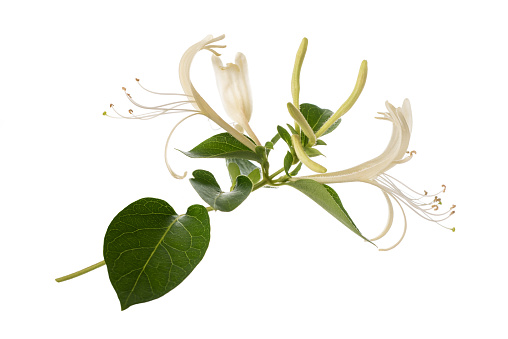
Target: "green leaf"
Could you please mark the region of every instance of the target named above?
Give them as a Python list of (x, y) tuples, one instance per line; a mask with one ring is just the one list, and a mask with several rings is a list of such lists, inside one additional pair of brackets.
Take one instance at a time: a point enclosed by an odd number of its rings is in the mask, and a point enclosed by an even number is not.
[(298, 134), (296, 131), (291, 125), (287, 124), (285, 125), (287, 125), (289, 130), (290, 130), (292, 134)]
[(304, 147), (304, 150), (306, 154), (310, 157), (314, 157), (318, 156), (323, 155), (320, 151), (314, 148), (310, 147)]
[(251, 181), (247, 176), (242, 175), (236, 176), (236, 184), (234, 188), (231, 192), (223, 192), (217, 182), (212, 173), (204, 170), (197, 170), (193, 172), (194, 178), (190, 178), (190, 182), (201, 198), (216, 210), (230, 212), (236, 208), (248, 197), (252, 190), (253, 185)]
[[(317, 132), (323, 125), (334, 113), (327, 109), (322, 109), (315, 105), (305, 103), (300, 105), (300, 110), (302, 114), (305, 118), (314, 132)], [(340, 123), (342, 119), (337, 119), (323, 135), (325, 135), (333, 131)], [(302, 134), (302, 145), (306, 145), (308, 141), (308, 138)]]
[(198, 145), (188, 152), (180, 151), (184, 154), (192, 158), (237, 158), (257, 161), (260, 162), (261, 158), (254, 152), (235, 138), (230, 133), (222, 133), (211, 137)]
[(268, 150), (273, 150), (274, 146), (274, 144), (270, 141), (265, 143), (265, 148)]
[(287, 145), (291, 147), (292, 145), (291, 137), (288, 131), (281, 126), (277, 126), (278, 135), (285, 141)]
[(227, 158), (226, 162), (231, 180), (233, 187), (234, 187), (236, 180), (236, 176), (243, 175), (248, 176), (251, 180), (254, 185), (261, 180), (261, 172), (260, 168), (255, 165), (248, 160), (233, 158)]
[(202, 259), (208, 247), (210, 239), (210, 226), (208, 213), (205, 207), (198, 205), (190, 206), (185, 214), (178, 215), (168, 203), (162, 200), (153, 198), (145, 198), (132, 203), (120, 212), (113, 220), (109, 226), (104, 239), (104, 257), (107, 267), (110, 280), (120, 301), (122, 311), (133, 305), (145, 302), (159, 298), (176, 287), (189, 275)]
[(289, 173), (291, 177), (292, 176), (296, 176), (302, 167), (302, 164), (301, 161), (293, 171)]
[(288, 182), (287, 185), (291, 186), (300, 191), (316, 202), (328, 212), (352, 231), (365, 240), (371, 242), (363, 236), (350, 217), (344, 208), (336, 192), (330, 187), (310, 179), (302, 179), (292, 182)]
[(289, 177), (291, 176), (289, 172), (289, 170), (292, 165), (293, 161), (293, 157), (291, 153), (289, 152), (288, 151), (284, 159), (284, 168), (285, 172)]
[(316, 142), (316, 146), (321, 145), (327, 145), (326, 142), (322, 141), (324, 140), (318, 139)]

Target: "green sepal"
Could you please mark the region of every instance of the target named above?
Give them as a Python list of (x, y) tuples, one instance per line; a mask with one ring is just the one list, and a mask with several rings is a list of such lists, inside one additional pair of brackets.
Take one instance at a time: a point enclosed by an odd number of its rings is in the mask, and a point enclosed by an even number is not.
[(287, 184), (303, 193), (320, 205), (324, 209), (348, 228), (363, 239), (369, 242), (372, 242), (363, 236), (343, 206), (337, 193), (330, 187), (310, 179), (301, 179), (299, 180), (287, 183)]
[(104, 259), (108, 270), (109, 278), (119, 298), (122, 311), (131, 306), (159, 298), (176, 287), (189, 275), (202, 259), (208, 247), (210, 239), (210, 225), (208, 211), (202, 205), (193, 205), (188, 208), (186, 214), (178, 215), (168, 203), (162, 200), (153, 198), (143, 198), (131, 204), (124, 209), (114, 218), (109, 226), (104, 239)]
[(236, 176), (236, 183), (233, 189), (229, 192), (223, 192), (212, 173), (204, 170), (197, 170), (192, 173), (194, 178), (189, 179), (191, 184), (201, 198), (213, 208), (220, 211), (229, 212), (236, 208), (248, 197), (252, 190), (253, 185), (251, 180), (246, 176), (242, 175)]
[(289, 173), (291, 177), (292, 176), (296, 176), (299, 172), (301, 169), (303, 164), (300, 162), (297, 166), (293, 171)]
[(182, 153), (192, 158), (237, 158), (261, 162), (261, 159), (258, 154), (232, 136), (232, 135), (226, 132), (226, 133), (217, 134), (199, 144), (191, 150), (187, 152), (179, 150)]
[(316, 146), (321, 145), (327, 145), (326, 142), (322, 141), (324, 140), (318, 139), (316, 142)]
[(270, 141), (265, 143), (265, 148), (268, 150), (273, 150), (274, 146), (274, 144)]
[(227, 158), (226, 163), (232, 184), (232, 190), (235, 185), (236, 181), (236, 177), (240, 175), (244, 175), (250, 178), (254, 185), (261, 180), (261, 172), (260, 168), (255, 165), (248, 160), (232, 158)]
[(291, 177), (289, 170), (293, 163), (293, 157), (291, 153), (292, 152), (287, 152), (287, 153), (284, 159), (284, 169), (287, 176)]
[(286, 143), (290, 148), (292, 145), (291, 136), (288, 131), (281, 126), (279, 124), (277, 127), (278, 134)]

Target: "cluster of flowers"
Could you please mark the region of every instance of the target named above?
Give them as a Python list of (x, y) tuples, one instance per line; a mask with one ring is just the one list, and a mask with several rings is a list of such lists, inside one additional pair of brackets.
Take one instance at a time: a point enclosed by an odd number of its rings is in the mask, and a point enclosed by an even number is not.
[[(179, 66), (180, 81), (183, 90), (183, 94), (153, 92), (142, 86), (139, 79), (135, 79), (142, 88), (154, 94), (183, 96), (185, 100), (175, 101), (164, 105), (148, 106), (139, 104), (126, 92), (127, 99), (136, 106), (145, 110), (143, 114), (136, 114), (130, 109), (128, 115), (123, 115), (110, 105), (119, 117), (130, 119), (150, 119), (164, 114), (189, 113), (176, 124), (167, 139), (165, 153), (167, 167), (172, 176), (179, 179), (185, 178), (186, 172), (180, 176), (172, 170), (167, 157), (168, 144), (176, 127), (185, 120), (196, 115), (203, 115), (214, 122), (251, 150), (255, 150), (256, 146), (262, 145), (249, 124), (252, 113), (253, 104), (249, 81), (247, 61), (243, 54), (237, 53), (234, 63), (228, 63), (224, 66), (216, 50), (227, 46), (215, 44), (225, 38), (224, 35), (215, 38), (208, 36), (187, 49), (181, 59)], [(306, 153), (301, 142), (301, 135), (293, 133), (291, 138), (297, 158), (308, 168), (317, 174), (288, 178), (289, 182), (308, 178), (323, 184), (351, 182), (363, 182), (379, 188), (385, 196), (388, 207), (388, 221), (383, 231), (371, 241), (381, 239), (391, 228), (394, 216), (393, 201), (397, 203), (401, 210), (404, 218), (404, 231), (399, 240), (392, 246), (381, 250), (390, 250), (401, 242), (406, 232), (407, 224), (403, 204), (423, 218), (443, 226), (439, 223), (454, 214), (455, 205), (442, 214), (438, 210), (441, 204), (440, 194), (446, 190), (445, 184), (436, 194), (418, 193), (385, 172), (397, 165), (409, 161), (416, 152), (407, 152), (412, 131), (412, 113), (409, 100), (405, 99), (401, 107), (395, 107), (386, 101), (387, 112), (380, 113), (377, 119), (389, 121), (392, 125), (392, 133), (386, 149), (377, 157), (350, 168), (329, 173), (326, 168), (312, 160)], [(317, 132), (313, 131), (299, 109), (299, 76), (308, 41), (304, 39), (297, 54), (292, 81), (293, 102), (287, 104), (288, 111), (293, 119), (297, 128), (308, 138), (307, 146), (313, 146), (319, 138), (341, 117), (353, 106), (363, 89), (367, 75), (367, 61), (362, 62), (356, 85), (350, 97), (323, 125)], [(212, 52), (212, 62), (220, 95), (225, 111), (233, 123), (229, 124), (207, 103), (193, 85), (190, 75), (191, 65), (196, 54), (204, 50)]]

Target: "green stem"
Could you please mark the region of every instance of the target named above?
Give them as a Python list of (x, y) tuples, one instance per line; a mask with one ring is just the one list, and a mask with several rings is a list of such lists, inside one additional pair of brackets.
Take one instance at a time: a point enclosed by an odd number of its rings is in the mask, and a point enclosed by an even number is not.
[[(100, 262), (95, 264), (74, 273), (55, 279), (57, 282), (61, 282), (75, 278), (98, 268), (106, 264), (104, 260)], [(273, 178), (284, 171), (284, 167), (269, 176), (265, 176), (261, 181), (254, 185), (252, 191), (254, 191), (264, 186), (271, 181), (272, 177)], [(207, 211), (214, 211), (215, 209), (210, 206), (206, 207)]]
[(253, 186), (252, 192), (262, 187), (269, 182), (268, 181), (266, 178), (263, 178), (262, 180)]
[(270, 180), (274, 178), (276, 176), (284, 171), (284, 167), (283, 167), (271, 175), (269, 176)]
[(101, 262), (95, 264), (76, 272), (59, 278), (55, 279), (57, 282), (61, 282), (72, 279), (79, 276), (89, 272), (102, 266), (105, 265), (105, 261), (101, 261)]

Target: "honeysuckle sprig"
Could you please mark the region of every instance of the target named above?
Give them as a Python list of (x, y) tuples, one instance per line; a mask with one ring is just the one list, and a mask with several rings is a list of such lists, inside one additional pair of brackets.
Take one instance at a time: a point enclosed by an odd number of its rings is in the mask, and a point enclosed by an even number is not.
[[(182, 175), (175, 173), (170, 165), (168, 158), (168, 146), (175, 129), (188, 118), (198, 115), (204, 115), (229, 133), (239, 141), (249, 148), (254, 151), (256, 146), (260, 144), (258, 139), (248, 124), (252, 111), (252, 101), (248, 79), (247, 62), (242, 53), (237, 56), (237, 64), (230, 64), (223, 68), (219, 58), (220, 54), (215, 49), (227, 47), (223, 45), (213, 44), (224, 39), (224, 34), (215, 38), (209, 34), (202, 40), (188, 48), (181, 58), (179, 66), (180, 83), (184, 92), (183, 94), (171, 93), (161, 93), (148, 90), (136, 79), (137, 83), (144, 89), (153, 94), (166, 95), (177, 95), (184, 96), (188, 100), (181, 100), (161, 105), (151, 106), (143, 105), (135, 101), (129, 93), (123, 88), (129, 101), (139, 108), (149, 111), (136, 115), (132, 109), (128, 110), (129, 115), (124, 115), (117, 111), (112, 103), (110, 106), (118, 116), (122, 118), (143, 120), (150, 119), (166, 114), (181, 113), (192, 113), (181, 119), (173, 128), (168, 136), (165, 147), (165, 163), (172, 176), (178, 179), (182, 179), (186, 176), (187, 172)], [(238, 125), (245, 129), (254, 142), (251, 141), (235, 128), (222, 119), (201, 96), (192, 83), (190, 73), (192, 62), (196, 54), (202, 50), (207, 50), (213, 53), (213, 63), (220, 95), (227, 113)], [(187, 104), (193, 105), (193, 109), (181, 108)], [(108, 115), (105, 111), (104, 115)]]
[[(398, 109), (386, 102), (387, 111), (376, 118), (392, 123), (392, 133), (386, 149), (377, 157), (348, 169), (330, 172), (311, 158), (324, 155), (314, 147), (327, 145), (321, 137), (336, 130), (345, 113), (349, 111), (362, 93), (367, 75), (367, 63), (363, 60), (354, 89), (346, 101), (334, 112), (309, 103), (300, 103), (300, 74), (308, 43), (307, 38), (303, 39), (296, 56), (291, 82), (292, 102), (287, 102), (287, 109), (292, 120), (286, 127), (278, 126), (276, 136), (262, 145), (249, 124), (253, 109), (253, 101), (249, 82), (247, 61), (243, 54), (237, 53), (234, 63), (223, 64), (216, 50), (226, 46), (215, 44), (225, 36), (214, 37), (210, 35), (187, 49), (180, 60), (179, 75), (183, 93), (165, 93), (148, 90), (137, 78), (138, 86), (152, 94), (174, 97), (175, 101), (160, 105), (145, 105), (137, 101), (123, 88), (128, 101), (137, 108), (124, 114), (111, 105), (112, 110), (118, 118), (146, 120), (169, 114), (184, 114), (183, 118), (173, 127), (167, 138), (165, 149), (166, 167), (175, 178), (181, 179), (187, 174), (179, 175), (172, 170), (168, 160), (168, 145), (176, 128), (188, 119), (198, 115), (205, 116), (226, 131), (209, 137), (190, 150), (181, 152), (191, 158), (225, 158), (230, 181), (224, 187), (211, 172), (200, 169), (193, 171), (190, 184), (206, 205), (194, 204), (178, 214), (168, 202), (154, 198), (142, 198), (125, 207), (111, 222), (104, 237), (103, 261), (56, 280), (60, 282), (71, 279), (106, 265), (110, 281), (116, 292), (122, 309), (158, 298), (174, 289), (193, 271), (203, 258), (210, 242), (210, 211), (230, 212), (238, 208), (255, 191), (263, 187), (280, 187), (297, 190), (312, 200), (356, 235), (372, 244), (386, 235), (391, 229), (394, 219), (394, 204), (398, 205), (402, 213), (404, 225), (401, 237), (395, 244), (381, 251), (393, 249), (402, 241), (407, 231), (406, 209), (410, 209), (426, 220), (439, 224), (454, 214), (455, 204), (443, 213), (441, 197), (447, 187), (433, 194), (417, 192), (386, 172), (395, 166), (408, 162), (417, 152), (408, 150), (412, 129), (412, 111), (407, 98)], [(326, 184), (339, 184), (346, 182), (367, 183), (380, 189), (387, 202), (388, 221), (379, 235), (371, 239), (365, 237), (350, 216), (336, 191)], [(195, 88), (190, 76), (191, 65), (197, 53), (204, 50), (210, 51), (217, 85), (225, 112), (232, 121), (232, 125), (223, 120)], [(282, 168), (270, 173), (270, 154), (278, 140), (283, 140), (288, 147)], [(263, 209), (254, 212), (251, 222), (270, 222)], [(297, 176), (303, 165), (318, 174)], [(299, 205), (299, 214), (308, 211), (305, 204), (290, 202)], [(175, 198), (182, 199), (181, 192), (173, 191)], [(279, 208), (280, 214), (288, 210)], [(319, 222), (313, 226), (319, 228)]]
[(454, 231), (456, 229), (447, 227), (439, 223), (454, 214), (455, 204), (447, 211), (443, 213), (436, 212), (441, 204), (440, 194), (445, 192), (446, 186), (442, 186), (443, 190), (430, 196), (426, 191), (422, 194), (410, 188), (398, 180), (385, 173), (394, 166), (410, 161), (416, 151), (407, 152), (412, 130), (412, 112), (409, 100), (405, 98), (402, 107), (396, 108), (387, 101), (386, 106), (388, 112), (380, 112), (381, 116), (375, 118), (392, 122), (392, 134), (389, 142), (383, 153), (372, 159), (349, 169), (322, 174), (296, 177), (289, 179), (293, 181), (304, 179), (310, 179), (323, 184), (354, 182), (364, 182), (381, 189), (388, 203), (389, 217), (385, 228), (380, 235), (370, 240), (377, 240), (383, 237), (390, 230), (393, 220), (393, 206), (390, 199), (394, 200), (401, 208), (404, 219), (404, 230), (402, 236), (393, 246), (382, 250), (389, 250), (395, 247), (401, 242), (405, 235), (407, 227), (407, 222), (402, 205), (406, 206), (424, 219), (438, 224), (443, 227)]

